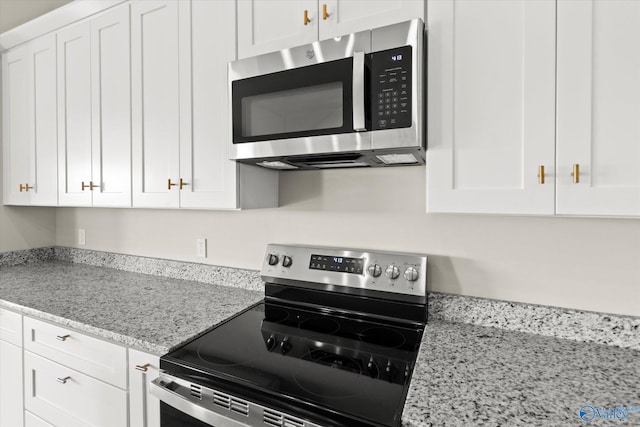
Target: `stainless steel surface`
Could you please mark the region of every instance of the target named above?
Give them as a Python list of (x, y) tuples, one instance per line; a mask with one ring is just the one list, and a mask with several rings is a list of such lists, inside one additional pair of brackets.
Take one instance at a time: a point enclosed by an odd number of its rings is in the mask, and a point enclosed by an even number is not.
[(354, 52), (353, 59), (353, 127), (355, 131), (366, 131), (365, 118), (365, 61), (364, 52)]
[(412, 69), (413, 81), (411, 94), (412, 104), (412, 127), (377, 131), (372, 132), (371, 148), (376, 150), (421, 145), (425, 134), (425, 121), (426, 113), (424, 109), (424, 86), (427, 80), (422, 76), (426, 76), (425, 69), (426, 56), (424, 52), (424, 27), (422, 21), (417, 19), (406, 22), (379, 28), (372, 31), (372, 51), (380, 51), (407, 45), (412, 46)]
[[(324, 288), (328, 290), (348, 292), (348, 288), (375, 295), (385, 291), (384, 298), (391, 300), (406, 300), (405, 296), (409, 296), (422, 303), (426, 301), (426, 293), (427, 259), (426, 255), (392, 252), (379, 252), (340, 248), (269, 244), (267, 248), (267, 254), (264, 259), (261, 271), (261, 276), (265, 282), (278, 283), (294, 282), (303, 286), (313, 288)], [(311, 255), (322, 255), (349, 258), (361, 258), (365, 261), (361, 274), (309, 269)], [(280, 262), (270, 264), (274, 256), (281, 260), (286, 256), (290, 261), (288, 268)], [(396, 273), (390, 276), (382, 275), (381, 271)]]
[[(157, 378), (150, 382), (150, 392), (161, 401), (192, 417), (216, 427), (245, 427), (267, 425), (297, 426), (304, 427), (322, 427), (316, 424), (307, 421), (228, 394), (223, 392), (202, 386), (170, 375), (162, 371)], [(281, 424), (273, 424), (279, 420)], [(265, 420), (272, 421), (265, 424)]]
[[(229, 110), (232, 111), (232, 85), (233, 81), (346, 58), (354, 57), (353, 117), (355, 130), (364, 130), (364, 111), (359, 111), (360, 98), (364, 100), (364, 88), (359, 80), (364, 79), (364, 72), (355, 80), (356, 68), (360, 67), (360, 55), (407, 45), (412, 46), (412, 52), (411, 127), (370, 131), (361, 131), (332, 135), (323, 135), (231, 144), (230, 158), (236, 160), (262, 159), (335, 153), (369, 153), (373, 150), (381, 150), (379, 154), (396, 152), (393, 150), (409, 150), (417, 156), (417, 164), (424, 164), (425, 134), (424, 115), (424, 24), (419, 18), (410, 21), (347, 35), (241, 60), (230, 62), (228, 69)], [(382, 166), (386, 164), (375, 160), (375, 155), (361, 160), (372, 166)], [(331, 165), (321, 164), (325, 167), (333, 167), (342, 165)]]

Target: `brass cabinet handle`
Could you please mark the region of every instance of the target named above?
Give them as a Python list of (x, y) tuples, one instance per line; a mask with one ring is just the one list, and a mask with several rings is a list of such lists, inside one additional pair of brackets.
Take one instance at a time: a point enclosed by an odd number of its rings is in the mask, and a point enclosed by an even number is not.
[(181, 177), (179, 180), (179, 189), (181, 190), (183, 189), (183, 185), (184, 186), (190, 185), (186, 182), (184, 182), (184, 181)]
[(304, 12), (304, 21), (303, 19), (304, 25), (309, 25), (307, 24), (311, 22), (308, 15), (308, 10), (305, 9)]
[(326, 20), (330, 15), (327, 11), (327, 5), (325, 4), (323, 4), (323, 20)]
[(81, 188), (83, 192), (87, 187), (90, 191), (93, 191), (94, 188), (98, 188), (101, 186), (93, 184), (93, 183), (91, 180), (88, 185), (83, 182), (85, 181), (81, 182)]
[(28, 192), (29, 190), (34, 188), (27, 183), (28, 184), (23, 185), (24, 184), (19, 184), (19, 191), (21, 192), (25, 191)]
[(135, 369), (140, 371), (147, 372), (150, 365), (150, 363), (147, 363), (143, 365), (137, 365), (136, 364)]
[(176, 183), (172, 183), (170, 177), (168, 180), (168, 190), (172, 190), (171, 189), (172, 186), (176, 186), (177, 185)]
[(71, 336), (68, 334), (64, 335), (61, 336), (61, 335), (56, 336), (56, 339), (60, 341), (67, 341), (65, 340)]
[(544, 184), (545, 182), (545, 170), (544, 165), (540, 165), (538, 168), (538, 180), (539, 184)]
[(573, 183), (575, 184), (579, 183), (580, 179), (580, 168), (579, 164), (573, 164), (573, 170), (571, 174), (571, 175), (573, 178)]
[(71, 379), (71, 378), (72, 377), (68, 376), (63, 378), (59, 378), (55, 379), (58, 380), (56, 381), (62, 384), (66, 384), (67, 381)]

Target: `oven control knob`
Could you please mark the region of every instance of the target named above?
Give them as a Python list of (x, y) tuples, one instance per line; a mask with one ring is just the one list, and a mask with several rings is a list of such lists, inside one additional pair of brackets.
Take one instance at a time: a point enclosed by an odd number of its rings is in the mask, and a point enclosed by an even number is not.
[(387, 379), (391, 382), (396, 373), (396, 369), (391, 363), (391, 361), (388, 361), (388, 363), (385, 368), (385, 373), (387, 377)]
[(284, 338), (280, 345), (281, 349), (281, 353), (284, 354), (288, 353), (291, 350), (292, 346), (288, 338)]
[(276, 339), (275, 335), (272, 334), (266, 341), (266, 346), (268, 351), (272, 351), (275, 347), (277, 342)]
[(282, 262), (282, 266), (285, 267), (290, 267), (292, 264), (292, 258), (288, 256), (284, 256)]
[(404, 275), (405, 279), (409, 281), (415, 281), (418, 279), (419, 275), (418, 270), (414, 267), (409, 267), (405, 270)]
[(373, 378), (377, 378), (378, 376), (378, 370), (377, 366), (374, 362), (373, 358), (370, 358), (369, 362), (367, 364), (367, 371), (369, 375)]
[(382, 273), (381, 266), (377, 264), (372, 264), (368, 266), (367, 270), (370, 275), (374, 277), (379, 277), (381, 274)]
[(398, 278), (400, 273), (398, 267), (394, 266), (395, 265), (391, 265), (387, 267), (385, 273), (388, 278), (392, 279), (396, 279)]
[(269, 254), (268, 256), (268, 260), (267, 260), (269, 265), (273, 265), (272, 266), (277, 264), (279, 260), (278, 256), (275, 254)]

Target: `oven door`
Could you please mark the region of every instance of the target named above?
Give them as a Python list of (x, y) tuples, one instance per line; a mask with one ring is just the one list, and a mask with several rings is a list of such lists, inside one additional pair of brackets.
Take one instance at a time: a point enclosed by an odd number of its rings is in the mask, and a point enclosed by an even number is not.
[(247, 414), (243, 416), (233, 412), (231, 402), (229, 402), (229, 409), (225, 411), (220, 406), (216, 406), (216, 396), (203, 393), (199, 387), (194, 388), (193, 384), (162, 372), (159, 377), (150, 383), (150, 392), (161, 401), (161, 427), (249, 427), (252, 421)]
[[(236, 160), (256, 158), (356, 151), (370, 148), (370, 139), (366, 130), (370, 123), (369, 110), (365, 105), (365, 78), (365, 51), (357, 51), (348, 57), (235, 80), (231, 84), (232, 140), (231, 157)], [(281, 61), (283, 57), (278, 53), (276, 60)], [(260, 64), (271, 56), (265, 55)]]

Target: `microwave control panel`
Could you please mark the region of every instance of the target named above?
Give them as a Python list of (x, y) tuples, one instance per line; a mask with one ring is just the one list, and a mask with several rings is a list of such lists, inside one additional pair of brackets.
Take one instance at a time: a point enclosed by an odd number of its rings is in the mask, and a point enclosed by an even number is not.
[(371, 97), (372, 104), (371, 121), (372, 130), (378, 130), (411, 127), (412, 85), (412, 46), (403, 47), (375, 52), (370, 55)]

